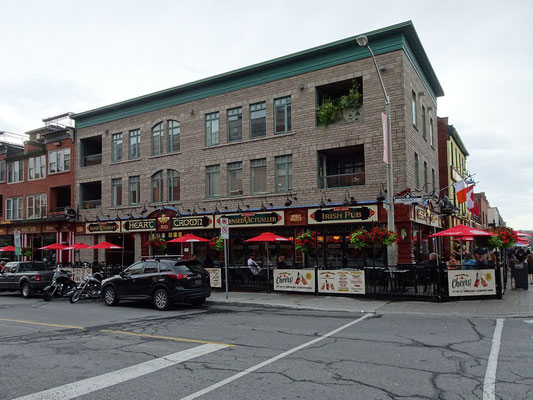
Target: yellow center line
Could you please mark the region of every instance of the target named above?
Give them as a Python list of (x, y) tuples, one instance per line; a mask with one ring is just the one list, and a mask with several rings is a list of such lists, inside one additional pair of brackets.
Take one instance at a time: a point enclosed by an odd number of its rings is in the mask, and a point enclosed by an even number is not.
[(66, 328), (73, 329), (84, 330), (85, 328), (83, 327), (66, 325), (56, 324), (45, 323), (30, 321), (19, 320), (11, 319), (0, 318), (1, 322), (2, 321), (14, 322), (27, 324), (40, 325), (54, 327)]
[(178, 338), (162, 336), (155, 335), (141, 334), (130, 332), (125, 331), (105, 330), (100, 330), (100, 332), (119, 334), (136, 336), (143, 337), (168, 340), (186, 342), (198, 343), (207, 344), (214, 344), (226, 346), (230, 347), (236, 345), (223, 343), (208, 341), (196, 340), (192, 339)]

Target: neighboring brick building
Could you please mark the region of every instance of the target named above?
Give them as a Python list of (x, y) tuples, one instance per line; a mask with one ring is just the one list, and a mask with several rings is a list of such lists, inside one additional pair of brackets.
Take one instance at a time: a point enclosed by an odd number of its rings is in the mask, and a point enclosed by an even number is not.
[[(76, 151), (80, 156), (76, 173), (75, 200), (86, 223), (78, 225), (79, 240), (92, 243), (106, 239), (125, 246), (126, 252), (106, 252), (106, 262), (126, 264), (148, 253), (145, 243), (151, 233), (168, 239), (195, 225), (198, 235), (210, 237), (218, 234), (219, 211), (229, 210), (232, 241), (231, 263), (244, 263), (247, 255), (262, 249), (243, 244), (243, 240), (268, 229), (291, 238), (306, 228), (318, 231), (318, 264), (336, 267), (359, 265), (362, 261), (361, 251), (356, 251), (346, 238), (352, 230), (386, 222), (386, 212), (376, 197), (386, 182), (381, 119), (385, 106), (379, 79), (368, 49), (359, 47), (353, 37), (195, 82), (74, 115), (77, 130)], [(443, 92), (411, 21), (367, 34), (391, 99), (394, 176), (395, 192), (418, 189), (424, 195), (439, 187), (437, 144), (435, 134), (437, 99)], [(434, 210), (427, 207), (397, 205), (397, 230), (403, 232), (399, 248), (401, 262), (413, 262), (413, 237), (421, 226), (436, 227)], [(362, 96), (362, 104), (336, 112), (337, 121), (325, 127), (317, 124), (317, 104), (325, 113), (329, 98), (345, 103), (356, 88)], [(270, 255), (284, 254), (290, 264), (302, 262), (302, 257), (290, 246), (278, 246)], [(206, 249), (199, 245), (194, 249), (201, 258), (206, 255)], [(104, 261), (103, 250), (97, 260)]]
[(46, 125), (41, 128), (26, 132), (28, 139), (23, 146), (12, 147), (6, 143), (2, 144), (4, 151), (0, 151), (0, 172), (0, 191), (0, 197), (3, 210), (0, 220), (0, 243), (13, 244), (15, 231), (21, 232), (21, 247), (26, 251), (32, 253), (32, 259), (41, 260), (46, 256), (53, 258), (56, 257), (58, 262), (73, 262), (73, 251), (47, 253), (37, 248), (57, 242), (68, 244), (73, 242), (74, 224), (66, 221), (65, 211), (73, 206), (73, 191), (74, 173), (71, 166), (74, 161), (73, 128), (56, 123), (68, 118), (68, 113), (52, 118), (43, 120)]
[(486, 197), (485, 192), (478, 193), (474, 193), (474, 200), (478, 207), (479, 215), (476, 219), (481, 228), (485, 230), (489, 228), (488, 211), (490, 207), (489, 201)]

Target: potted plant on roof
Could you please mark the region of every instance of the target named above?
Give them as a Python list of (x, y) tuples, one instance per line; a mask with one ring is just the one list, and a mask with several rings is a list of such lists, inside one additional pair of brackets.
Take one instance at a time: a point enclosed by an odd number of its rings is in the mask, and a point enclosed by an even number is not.
[(334, 98), (326, 97), (321, 105), (318, 106), (316, 110), (317, 120), (318, 125), (325, 128), (331, 124), (343, 121), (353, 121), (357, 119), (360, 114), (359, 109), (362, 105), (363, 98), (360, 92), (360, 85), (356, 80), (352, 80), (352, 87), (349, 89), (348, 93), (338, 98)]

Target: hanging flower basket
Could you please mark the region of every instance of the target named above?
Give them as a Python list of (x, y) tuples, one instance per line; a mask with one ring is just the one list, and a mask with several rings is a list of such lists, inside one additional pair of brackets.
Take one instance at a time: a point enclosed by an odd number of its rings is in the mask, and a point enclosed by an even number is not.
[(217, 237), (213, 237), (210, 242), (209, 241), (210, 246), (214, 247), (217, 251), (222, 251), (224, 248), (224, 242), (221, 236), (215, 236)]
[(493, 236), (488, 239), (488, 247), (493, 248), (502, 248), (506, 249), (509, 248), (514, 247), (515, 243), (518, 239), (518, 235), (512, 228), (508, 227), (496, 227), (489, 230), (489, 231), (498, 235), (499, 236)]
[(162, 252), (166, 250), (167, 246), (165, 240), (160, 237), (151, 235), (145, 244), (148, 248), (151, 244), (157, 252)]
[(365, 247), (369, 241), (369, 235), (368, 231), (363, 230), (359, 230), (355, 232), (353, 232), (350, 236), (350, 241), (354, 246), (355, 249), (361, 249)]
[(390, 246), (393, 244), (398, 242), (398, 235), (394, 232), (387, 229), (383, 227), (375, 227), (370, 231), (360, 230), (353, 232), (350, 236), (350, 241), (356, 249), (360, 249), (366, 246), (381, 246), (383, 245)]
[(317, 236), (316, 232), (308, 231), (304, 232), (297, 236), (294, 241), (295, 249), (305, 254), (310, 252), (316, 241)]

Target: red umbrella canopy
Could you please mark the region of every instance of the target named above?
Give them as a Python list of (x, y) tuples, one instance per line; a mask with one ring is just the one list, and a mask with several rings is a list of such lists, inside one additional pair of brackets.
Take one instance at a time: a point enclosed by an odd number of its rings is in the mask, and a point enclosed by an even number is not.
[(59, 243), (55, 243), (51, 244), (37, 249), (48, 250), (64, 250), (67, 246), (64, 245)]
[(247, 242), (266, 242), (285, 241), (290, 241), (290, 239), (274, 234), (270, 232), (263, 232), (263, 233), (257, 236), (247, 240), (244, 241)]
[(15, 247), (13, 246), (6, 246), (1, 248), (0, 247), (0, 252), (8, 252), (15, 251)]
[(86, 249), (91, 247), (83, 243), (79, 242), (65, 248), (64, 250), (73, 250)]
[(207, 239), (191, 234), (187, 234), (177, 238), (173, 239), (166, 242), (167, 243), (185, 243), (204, 242), (209, 242), (210, 240), (211, 239)]
[(94, 249), (123, 249), (123, 247), (107, 242), (104, 241), (92, 246), (90, 246), (87, 248)]
[(452, 240), (458, 241), (462, 240), (463, 241), (472, 241), (474, 240), (473, 236), (461, 236), (463, 237), (455, 238)]
[(464, 225), (460, 224), (451, 228), (437, 233), (429, 236), (430, 237), (440, 237), (438, 236), (447, 237), (452, 237), (450, 236), (459, 237), (470, 237), (497, 236), (497, 235), (489, 232), (471, 227)]

